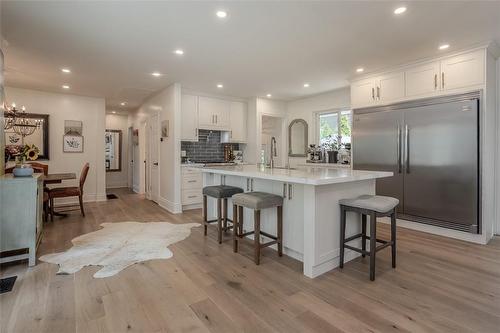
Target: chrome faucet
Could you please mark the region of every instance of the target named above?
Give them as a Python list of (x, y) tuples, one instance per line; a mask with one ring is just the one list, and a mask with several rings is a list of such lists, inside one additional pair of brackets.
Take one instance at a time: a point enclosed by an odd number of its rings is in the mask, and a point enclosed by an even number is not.
[(274, 157), (277, 157), (277, 145), (276, 138), (273, 136), (271, 139), (270, 156), (270, 167), (273, 168), (274, 168)]

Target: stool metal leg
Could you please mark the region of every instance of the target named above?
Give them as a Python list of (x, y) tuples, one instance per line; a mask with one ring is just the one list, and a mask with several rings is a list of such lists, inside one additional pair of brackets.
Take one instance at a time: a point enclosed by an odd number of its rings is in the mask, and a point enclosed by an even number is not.
[(370, 216), (370, 280), (373, 281), (375, 280), (375, 271), (376, 249), (376, 212), (372, 212)]
[(283, 237), (283, 207), (278, 205), (277, 210), (277, 243), (279, 257), (283, 255), (282, 235)]
[(218, 234), (218, 243), (221, 244), (222, 242), (222, 200), (223, 199), (219, 198), (217, 200), (217, 211), (218, 215), (217, 216)]
[(233, 252), (237, 253), (238, 251), (238, 232), (239, 228), (238, 223), (238, 207), (237, 205), (233, 205)]
[(204, 232), (204, 236), (207, 236), (207, 216), (207, 196), (205, 195), (203, 195), (203, 220)]
[(391, 241), (392, 259), (392, 267), (396, 269), (396, 209), (394, 209), (391, 215)]
[[(366, 251), (366, 233), (367, 221), (367, 217), (365, 214), (361, 214), (362, 218), (362, 250), (365, 251)], [(362, 257), (365, 257), (365, 255), (363, 252)]]
[(343, 269), (344, 261), (344, 253), (345, 247), (344, 249), (345, 241), (345, 236), (346, 216), (346, 212), (345, 208), (341, 205), (340, 214), (340, 250), (339, 267)]
[(260, 265), (260, 210), (254, 210), (254, 260), (256, 265)]

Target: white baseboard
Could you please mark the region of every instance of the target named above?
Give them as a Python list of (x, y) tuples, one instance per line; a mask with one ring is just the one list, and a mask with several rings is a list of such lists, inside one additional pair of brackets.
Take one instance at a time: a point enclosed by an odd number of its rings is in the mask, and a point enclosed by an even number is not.
[[(94, 194), (96, 193), (84, 193), (83, 200), (85, 203), (94, 202), (98, 202), (107, 201), (106, 194), (104, 193)], [(55, 198), (55, 205), (62, 205), (77, 204), (79, 203), (78, 198), (79, 197), (69, 197), (65, 198)]]
[(106, 187), (107, 189), (122, 188), (128, 188), (128, 186), (125, 182), (124, 184), (107, 184)]
[(160, 196), (158, 199), (158, 205), (171, 213), (176, 214), (182, 213), (182, 205), (179, 203), (175, 203), (168, 200)]
[[(474, 234), (466, 232), (455, 230), (445, 228), (411, 221), (401, 219), (397, 219), (396, 223), (398, 227), (403, 227), (409, 229), (428, 233), (432, 234), (451, 238), (483, 245), (488, 243), (489, 239), (486, 239), (486, 236), (481, 234)], [(390, 218), (381, 218), (376, 220), (383, 223), (390, 224)]]

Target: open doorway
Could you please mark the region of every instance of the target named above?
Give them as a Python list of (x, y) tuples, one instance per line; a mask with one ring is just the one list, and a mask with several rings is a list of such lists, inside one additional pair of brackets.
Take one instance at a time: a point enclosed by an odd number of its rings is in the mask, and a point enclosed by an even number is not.
[(269, 164), (271, 159), (271, 144), (272, 138), (275, 138), (277, 144), (276, 147), (276, 153), (274, 157), (275, 166), (285, 166), (286, 156), (286, 144), (285, 119), (282, 117), (263, 114), (261, 120), (261, 153), (260, 162), (263, 158), (266, 164)]

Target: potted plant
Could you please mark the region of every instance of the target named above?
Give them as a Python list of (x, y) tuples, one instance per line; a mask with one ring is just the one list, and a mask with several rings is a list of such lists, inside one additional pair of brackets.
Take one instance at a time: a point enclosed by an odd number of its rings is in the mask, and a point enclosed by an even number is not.
[(335, 136), (329, 135), (324, 141), (323, 145), (326, 150), (327, 150), (328, 154), (328, 163), (338, 163), (338, 152), (340, 148), (341, 137), (339, 136)]

